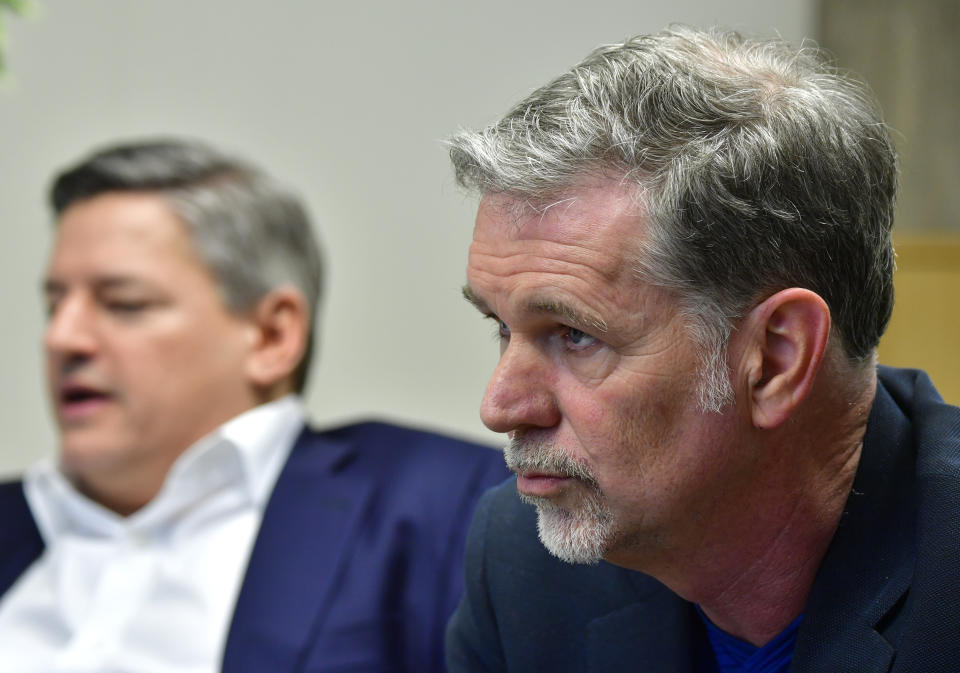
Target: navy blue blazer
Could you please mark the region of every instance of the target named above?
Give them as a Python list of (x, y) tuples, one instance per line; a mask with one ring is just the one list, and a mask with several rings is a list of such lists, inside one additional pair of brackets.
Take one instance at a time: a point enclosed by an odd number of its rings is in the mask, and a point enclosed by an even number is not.
[[(944, 404), (924, 373), (881, 367), (876, 399), (871, 410), (860, 464), (839, 527), (817, 574), (798, 635), (791, 673), (954, 673), (960, 670), (960, 409)], [(514, 480), (485, 495), (478, 507), (467, 543), (465, 596), (451, 620), (447, 635), (448, 667), (452, 673), (508, 671), (563, 673), (695, 673), (703, 657), (711, 657), (701, 621), (691, 605), (649, 576), (604, 563), (595, 566), (569, 565), (550, 556), (537, 539), (535, 511), (518, 500)]]
[[(226, 642), (222, 670), (227, 673), (333, 672), (337, 671), (426, 673), (443, 671), (443, 629), (462, 592), (462, 557), (467, 526), (480, 493), (508, 476), (500, 452), (433, 434), (376, 423), (365, 423), (319, 433), (306, 429), (297, 441), (270, 497), (240, 591)], [(43, 544), (18, 483), (0, 484), (0, 596), (42, 552)]]

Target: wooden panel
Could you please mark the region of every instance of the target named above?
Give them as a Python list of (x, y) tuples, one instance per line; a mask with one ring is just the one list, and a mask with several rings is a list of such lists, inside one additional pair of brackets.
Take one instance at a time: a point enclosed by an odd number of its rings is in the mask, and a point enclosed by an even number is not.
[(897, 366), (921, 368), (927, 371), (947, 401), (960, 405), (960, 235), (939, 234), (896, 236), (897, 268), (895, 278), (896, 300), (891, 322), (879, 346), (880, 363)]

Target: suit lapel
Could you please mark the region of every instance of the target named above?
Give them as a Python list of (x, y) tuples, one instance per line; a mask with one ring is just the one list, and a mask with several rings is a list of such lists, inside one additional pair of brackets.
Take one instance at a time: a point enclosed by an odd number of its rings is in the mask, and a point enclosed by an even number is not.
[(588, 625), (589, 660), (591, 673), (625, 673), (625, 663), (629, 661), (629, 670), (647, 673), (693, 673), (695, 660), (701, 639), (694, 634), (695, 625), (690, 618), (696, 616), (689, 604), (677, 599), (662, 610), (656, 610), (647, 603), (633, 605), (595, 620)]
[(626, 661), (630, 664), (629, 669), (646, 673), (693, 673), (699, 657), (709, 653), (703, 648), (708, 647), (703, 625), (691, 604), (683, 600), (649, 577), (632, 573), (631, 578), (644, 596), (637, 602), (598, 618), (588, 624), (589, 669), (591, 673), (624, 673)]
[(323, 618), (329, 591), (336, 581), (341, 561), (352, 537), (360, 529), (359, 520), (370, 493), (369, 481), (349, 476), (340, 470), (355, 454), (355, 449), (349, 442), (318, 435), (306, 429), (295, 445), (270, 498), (241, 589), (225, 647), (223, 669), (224, 673), (261, 672), (281, 673), (296, 670), (306, 641)]
[(804, 673), (828, 670), (832, 673), (880, 673), (890, 670), (894, 648), (877, 630), (889, 613), (897, 608), (911, 582), (915, 556), (915, 482), (911, 476), (915, 471), (909, 422), (882, 385), (878, 385), (855, 481), (831, 547), (823, 561), (805, 610), (795, 652), (792, 673)]

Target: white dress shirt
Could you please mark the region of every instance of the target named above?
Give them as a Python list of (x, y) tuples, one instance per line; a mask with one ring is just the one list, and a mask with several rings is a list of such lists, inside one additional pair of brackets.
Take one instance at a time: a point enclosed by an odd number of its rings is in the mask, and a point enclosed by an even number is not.
[(106, 509), (77, 492), (52, 461), (44, 461), (28, 470), (24, 480), (26, 497), (47, 549), (0, 600), (0, 673), (211, 673), (219, 670), (226, 636), (246, 566), (270, 494), (305, 419), (301, 401), (292, 395), (241, 414), (189, 448), (173, 465), (159, 493), (150, 503), (127, 518)]

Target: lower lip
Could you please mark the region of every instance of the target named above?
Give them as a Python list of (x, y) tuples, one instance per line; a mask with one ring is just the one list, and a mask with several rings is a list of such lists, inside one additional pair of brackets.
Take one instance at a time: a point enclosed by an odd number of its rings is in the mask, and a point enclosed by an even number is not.
[(517, 475), (517, 487), (518, 491), (526, 495), (547, 497), (558, 494), (565, 485), (572, 480), (571, 478), (555, 476), (545, 476), (521, 475)]
[(59, 411), (59, 417), (62, 422), (75, 422), (87, 419), (102, 409), (110, 403), (110, 397), (98, 397), (75, 402), (65, 402), (60, 404)]

